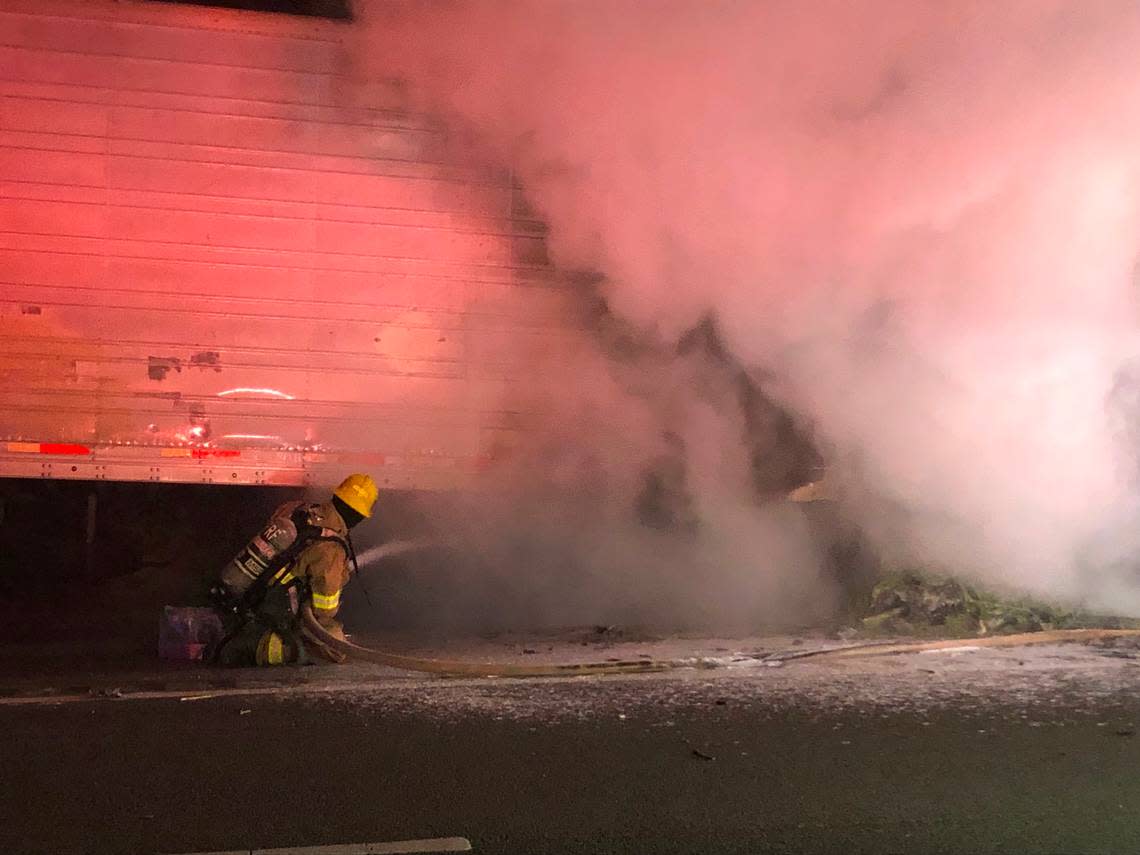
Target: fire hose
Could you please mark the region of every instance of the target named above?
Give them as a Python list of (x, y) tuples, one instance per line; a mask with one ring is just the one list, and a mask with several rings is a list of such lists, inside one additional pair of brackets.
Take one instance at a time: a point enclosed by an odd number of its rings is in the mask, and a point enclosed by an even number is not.
[(1140, 637), (1140, 629), (1083, 628), (1079, 629), (1049, 630), (1005, 635), (924, 641), (866, 643), (837, 648), (799, 651), (785, 658), (854, 658), (928, 652), (966, 648), (997, 648), (1092, 641), (1131, 637)]
[(359, 645), (332, 635), (318, 621), (307, 603), (300, 611), (304, 628), (324, 646), (343, 656), (405, 670), (433, 673), (448, 676), (553, 677), (591, 675), (647, 673), (692, 666), (691, 662), (664, 660), (631, 660), (607, 662), (525, 665), (506, 663), (488, 663), (415, 657), (391, 653)]

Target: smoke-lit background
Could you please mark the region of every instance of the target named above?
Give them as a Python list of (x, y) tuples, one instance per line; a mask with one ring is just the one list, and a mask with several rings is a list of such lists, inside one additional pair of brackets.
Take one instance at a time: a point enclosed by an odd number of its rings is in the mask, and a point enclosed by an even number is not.
[(365, 3), (355, 57), (358, 77), (398, 69), (416, 103), (445, 117), (460, 148), (512, 169), (537, 213), (547, 222), (554, 264), (593, 275), (583, 295), (595, 308), (580, 342), (514, 393), (546, 415), (495, 482), (499, 499), (430, 507), (440, 533), (503, 582), (504, 613), (524, 606), (536, 619), (572, 619), (589, 608), (695, 622), (788, 619), (831, 607), (819, 551), (801, 514), (772, 499), (824, 467), (843, 518), (862, 528), (885, 560), (963, 573), (996, 584), (1140, 614), (1133, 574), (1136, 387), (1132, 378), (1140, 108), (1140, 9), (1130, 2), (697, 2), (606, 2)]

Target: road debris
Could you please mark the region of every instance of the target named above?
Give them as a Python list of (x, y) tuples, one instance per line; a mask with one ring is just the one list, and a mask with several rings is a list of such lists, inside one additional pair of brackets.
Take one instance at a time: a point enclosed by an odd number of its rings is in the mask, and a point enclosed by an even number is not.
[(1095, 614), (1021, 597), (1008, 597), (966, 584), (954, 578), (915, 570), (903, 570), (885, 574), (871, 591), (866, 615), (857, 628), (862, 635), (940, 635), (954, 637), (1097, 627), (1114, 628), (1137, 627), (1136, 621), (1118, 617)]

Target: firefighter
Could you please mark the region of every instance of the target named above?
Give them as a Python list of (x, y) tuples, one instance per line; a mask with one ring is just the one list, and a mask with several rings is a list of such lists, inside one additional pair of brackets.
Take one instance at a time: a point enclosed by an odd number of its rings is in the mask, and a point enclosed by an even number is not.
[(307, 664), (312, 661), (310, 651), (331, 662), (343, 662), (344, 656), (324, 646), (301, 625), (298, 613), (307, 604), (322, 627), (335, 637), (344, 638), (343, 628), (336, 619), (343, 588), (349, 580), (355, 560), (349, 530), (371, 515), (379, 492), (374, 479), (362, 473), (347, 477), (334, 491), (329, 501), (317, 504), (290, 502), (277, 509), (264, 529), (228, 564), (211, 590), (212, 599), (224, 618), (225, 636), (210, 653), (210, 660), (228, 666)]

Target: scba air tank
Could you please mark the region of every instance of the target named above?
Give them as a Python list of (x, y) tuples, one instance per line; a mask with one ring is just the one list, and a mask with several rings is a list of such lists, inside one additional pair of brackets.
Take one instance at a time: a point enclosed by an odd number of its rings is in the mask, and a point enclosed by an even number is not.
[(288, 513), (273, 517), (266, 525), (226, 566), (221, 575), (222, 582), (229, 597), (240, 598), (269, 567), (271, 563), (294, 544), (298, 535), (297, 527)]

